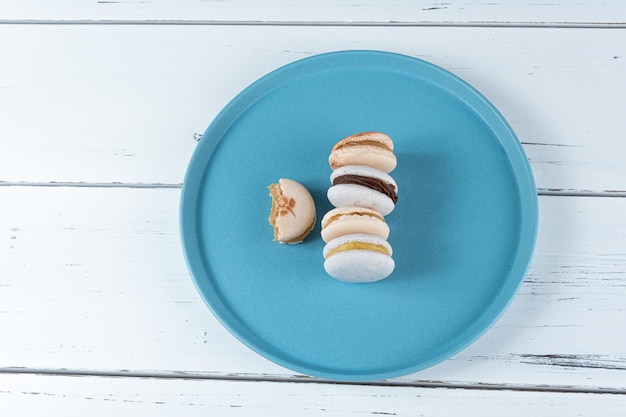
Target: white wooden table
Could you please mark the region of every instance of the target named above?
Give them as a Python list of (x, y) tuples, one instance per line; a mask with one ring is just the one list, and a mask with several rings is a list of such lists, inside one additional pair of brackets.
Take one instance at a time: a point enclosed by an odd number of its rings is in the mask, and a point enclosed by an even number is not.
[[(544, 5), (501, 0), (490, 2), (330, 1), (107, 1), (63, 0), (58, 2), (1, 0), (0, 15), (0, 415), (60, 415), (184, 415), (255, 416), (444, 415), (513, 416), (544, 415), (624, 416), (626, 412), (626, 4), (620, 1), (552, 1)], [(436, 366), (405, 377), (365, 384), (333, 383), (295, 374), (251, 352), (218, 323), (197, 293), (183, 259), (178, 230), (178, 206), (183, 175), (199, 135), (232, 97), (260, 76), (284, 64), (318, 53), (350, 49), (378, 49), (411, 55), (444, 67), (476, 87), (498, 107), (518, 134), (531, 163), (539, 192), (540, 226), (535, 256), (519, 294), (497, 324), (466, 350)]]

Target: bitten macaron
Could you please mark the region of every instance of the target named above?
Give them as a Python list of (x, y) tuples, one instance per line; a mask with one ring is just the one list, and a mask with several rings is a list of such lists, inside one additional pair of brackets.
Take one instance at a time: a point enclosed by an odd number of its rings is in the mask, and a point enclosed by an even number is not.
[(387, 239), (389, 235), (390, 230), (383, 216), (376, 211), (368, 208), (360, 207), (341, 207), (335, 208), (327, 212), (323, 217), (321, 221), (321, 236), (324, 242), (328, 242), (342, 235), (360, 233), (365, 233), (376, 236), (382, 239)]
[(385, 216), (392, 212), (398, 199), (397, 193), (398, 187), (395, 181), (391, 176), (384, 172), (366, 165), (348, 165), (337, 168), (333, 171), (330, 177), (332, 185), (327, 192), (327, 196), (332, 205), (336, 207), (355, 206), (366, 207), (376, 210)]
[(329, 165), (333, 170), (346, 165), (367, 165), (380, 170), (386, 173), (393, 171), (397, 165), (397, 161), (394, 152), (394, 145), (392, 140), (387, 134), (380, 132), (361, 132), (346, 137), (336, 143), (331, 150), (329, 157)]
[(328, 242), (323, 249), (324, 263), (324, 269), (332, 277), (341, 281), (355, 283), (376, 282), (389, 276), (395, 268), (395, 263), (391, 256), (392, 248), (387, 241), (376, 236), (368, 234), (350, 234), (340, 236)]
[(290, 179), (282, 178), (278, 182), (268, 186), (272, 200), (270, 214), (268, 219), (270, 224), (274, 227), (274, 240), (284, 243), (293, 244), (301, 243), (310, 233), (314, 227), (316, 219), (316, 211), (314, 201), (308, 189), (298, 182)]

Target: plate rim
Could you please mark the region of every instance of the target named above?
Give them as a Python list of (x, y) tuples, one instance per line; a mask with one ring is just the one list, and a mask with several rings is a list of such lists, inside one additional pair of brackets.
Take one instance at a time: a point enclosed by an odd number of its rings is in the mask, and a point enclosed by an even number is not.
[[(179, 210), (179, 228), (184, 258), (195, 286), (208, 308), (223, 326), (242, 343), (255, 352), (275, 363), (293, 371), (320, 378), (353, 382), (385, 379), (399, 377), (425, 369), (453, 356), (468, 347), (484, 334), (502, 316), (516, 296), (532, 261), (538, 233), (538, 199), (534, 177), (526, 154), (516, 134), (499, 110), (473, 86), (449, 71), (422, 59), (393, 52), (374, 50), (343, 50), (324, 53), (300, 59), (274, 69), (250, 84), (228, 102), (208, 126), (193, 152), (186, 171), (181, 190)], [(232, 324), (233, 319), (227, 307), (220, 303), (219, 297), (211, 297), (203, 288), (198, 276), (204, 270), (196, 264), (201, 259), (199, 243), (194, 241), (196, 236), (197, 210), (190, 210), (198, 196), (197, 189), (202, 185), (204, 162), (210, 160), (213, 152), (227, 131), (247, 109), (270, 92), (288, 82), (283, 75), (293, 72), (296, 79), (298, 71), (331, 60), (336, 66), (338, 61), (365, 58), (384, 61), (404, 60), (426, 69), (452, 84), (446, 86), (436, 85), (449, 91), (450, 87), (458, 88), (469, 94), (466, 98), (477, 101), (473, 104), (465, 102), (473, 109), (478, 104), (486, 108), (508, 138), (505, 143), (500, 134), (494, 132), (505, 150), (514, 175), (520, 200), (520, 234), (513, 262), (506, 278), (510, 281), (514, 275), (513, 290), (488, 323), (483, 323), (473, 335), (429, 360), (420, 362), (411, 367), (372, 372), (342, 372), (325, 369), (290, 360), (267, 349)], [(218, 138), (213, 141), (205, 140), (211, 136)], [(255, 94), (257, 99), (250, 100)], [(492, 123), (487, 124), (493, 129)]]

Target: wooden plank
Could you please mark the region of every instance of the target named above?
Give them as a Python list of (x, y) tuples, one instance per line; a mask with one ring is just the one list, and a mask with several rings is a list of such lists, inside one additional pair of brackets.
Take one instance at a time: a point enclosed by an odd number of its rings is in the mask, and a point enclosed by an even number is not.
[(172, 0), (143, 2), (129, 0), (88, 2), (77, 0), (66, 0), (52, 4), (35, 1), (4, 0), (0, 5), (0, 18), (6, 21), (43, 20), (62, 21), (138, 21), (231, 22), (343, 24), (470, 24), (525, 25), (530, 24), (553, 25), (575, 25), (612, 26), (626, 23), (626, 10), (619, 0), (603, 1), (600, 8), (597, 2), (590, 1), (573, 3), (565, 0), (528, 3), (509, 1), (477, 2), (457, 1), (438, 1), (420, 2), (381, 0), (374, 2), (334, 1), (330, 0), (306, 1), (277, 1), (265, 2), (261, 5), (253, 0), (202, 1), (198, 0), (181, 2)]
[(92, 416), (133, 415), (168, 416), (182, 412), (187, 416), (215, 415), (226, 416), (254, 416), (270, 414), (274, 416), (340, 416), (379, 415), (403, 416), (426, 415), (454, 416), (469, 412), (483, 416), (503, 416), (555, 415), (597, 416), (598, 410), (602, 410), (602, 416), (622, 416), (626, 401), (626, 395), (574, 393), (560, 393), (401, 387), (303, 383), (168, 379), (158, 379), (25, 375), (6, 375), (0, 375), (0, 402), (4, 410), (23, 415), (34, 415), (44, 412), (48, 415), (88, 415)]
[[(88, 370), (140, 374), (248, 377), (302, 379), (292, 372), (261, 358), (233, 338), (214, 318), (198, 296), (183, 262), (178, 233), (178, 189), (155, 189), (48, 187), (0, 187), (0, 233), (4, 236), (0, 251), (0, 330), (4, 338), (0, 348), (0, 368), (5, 370), (36, 369), (80, 371)], [(466, 350), (434, 367), (395, 381), (411, 384), (434, 383), (444, 385), (483, 386), (487, 384), (510, 387), (545, 387), (625, 390), (626, 357), (624, 353), (626, 313), (626, 239), (624, 235), (626, 198), (540, 197), (540, 232), (535, 258), (519, 294), (497, 324)]]
[(0, 25), (0, 48), (3, 52), (3, 64), (0, 68), (0, 143), (0, 182), (181, 183), (195, 144), (194, 133), (202, 133), (221, 108), (249, 83), (277, 67), (317, 53), (348, 49), (380, 49), (415, 56), (446, 68), (475, 86), (501, 110), (524, 144), (540, 189), (601, 191), (626, 191), (626, 143), (622, 139), (626, 117), (621, 105), (626, 92), (626, 30), (561, 29), (324, 27), (181, 26), (144, 26)]

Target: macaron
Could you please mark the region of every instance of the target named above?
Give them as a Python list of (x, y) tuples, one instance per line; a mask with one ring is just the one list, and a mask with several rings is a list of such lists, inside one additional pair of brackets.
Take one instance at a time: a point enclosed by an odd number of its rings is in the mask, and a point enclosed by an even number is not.
[(359, 207), (338, 207), (327, 212), (323, 217), (321, 221), (321, 236), (324, 242), (328, 242), (340, 236), (349, 234), (360, 233), (366, 233), (377, 237), (384, 240), (388, 238), (390, 230), (383, 216), (378, 212), (369, 208)]
[(397, 195), (398, 187), (395, 181), (391, 176), (384, 172), (366, 165), (347, 165), (338, 168), (332, 172), (330, 178), (332, 185), (327, 192), (327, 196), (332, 205), (336, 207), (355, 206), (370, 208), (380, 212), (384, 217), (393, 211), (398, 198)]
[(329, 275), (338, 280), (353, 283), (375, 282), (387, 277), (394, 271), (395, 263), (391, 256), (393, 252), (390, 244), (385, 240), (369, 234), (350, 234), (338, 237), (328, 242), (323, 249), (324, 263), (324, 269)]
[(381, 132), (361, 132), (344, 138), (335, 144), (331, 150), (329, 158), (329, 166), (334, 170), (342, 166), (349, 165), (367, 165), (388, 173), (395, 169), (397, 162), (394, 152), (394, 145), (392, 139), (387, 135)]
[(290, 179), (282, 178), (278, 182), (268, 186), (272, 200), (271, 211), (268, 219), (270, 224), (274, 227), (274, 240), (284, 243), (293, 244), (301, 243), (310, 233), (314, 227), (316, 219), (316, 211), (314, 201), (308, 189), (298, 182)]

